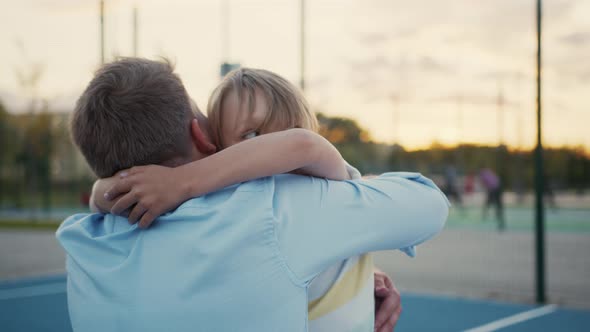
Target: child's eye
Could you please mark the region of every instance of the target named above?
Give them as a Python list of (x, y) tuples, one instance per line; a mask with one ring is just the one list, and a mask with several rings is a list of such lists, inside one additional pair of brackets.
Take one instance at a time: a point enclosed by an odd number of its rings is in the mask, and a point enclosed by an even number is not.
[(248, 133), (243, 136), (243, 139), (250, 139), (255, 137), (259, 135), (259, 133), (255, 131)]

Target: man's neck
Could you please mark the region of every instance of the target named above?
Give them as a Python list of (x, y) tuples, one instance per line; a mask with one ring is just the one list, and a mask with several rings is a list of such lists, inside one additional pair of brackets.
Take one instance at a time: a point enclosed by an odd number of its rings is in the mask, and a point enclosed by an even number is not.
[(189, 160), (186, 158), (181, 157), (177, 157), (161, 163), (162, 166), (171, 167), (177, 167), (193, 161), (194, 160)]
[(162, 166), (171, 167), (177, 167), (195, 161), (200, 160), (207, 157), (208, 155), (202, 153), (197, 150), (194, 151), (193, 150), (190, 157), (176, 157), (161, 163)]

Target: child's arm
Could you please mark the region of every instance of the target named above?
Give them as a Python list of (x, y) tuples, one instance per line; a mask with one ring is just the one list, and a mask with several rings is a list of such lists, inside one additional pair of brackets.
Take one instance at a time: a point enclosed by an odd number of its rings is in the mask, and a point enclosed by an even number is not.
[[(120, 214), (135, 204), (129, 216), (129, 221), (133, 223), (140, 220), (140, 227), (146, 227), (158, 216), (173, 209), (188, 198), (195, 197), (220, 189), (229, 185), (270, 175), (294, 171), (298, 173), (338, 180), (349, 179), (345, 163), (337, 149), (321, 136), (310, 131), (302, 129), (290, 129), (253, 138), (230, 147), (206, 158), (173, 168), (154, 165), (137, 167), (121, 173), (117, 182), (104, 196), (109, 200), (122, 195), (111, 207), (111, 213)], [(101, 194), (97, 191), (94, 196)]]

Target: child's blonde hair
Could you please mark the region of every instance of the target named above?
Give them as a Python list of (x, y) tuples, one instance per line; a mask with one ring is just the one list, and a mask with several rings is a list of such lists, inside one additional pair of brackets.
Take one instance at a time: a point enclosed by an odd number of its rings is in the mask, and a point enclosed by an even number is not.
[(239, 104), (247, 101), (249, 111), (253, 112), (254, 108), (256, 88), (260, 91), (266, 100), (269, 108), (268, 113), (261, 126), (263, 127), (270, 122), (278, 121), (286, 129), (299, 127), (317, 132), (318, 128), (318, 122), (300, 90), (287, 80), (276, 74), (263, 69), (239, 68), (227, 74), (222, 81), (215, 89), (209, 99), (207, 111), (216, 145), (221, 148), (222, 140), (221, 134), (222, 114), (222, 103), (229, 93), (233, 91), (237, 93)]

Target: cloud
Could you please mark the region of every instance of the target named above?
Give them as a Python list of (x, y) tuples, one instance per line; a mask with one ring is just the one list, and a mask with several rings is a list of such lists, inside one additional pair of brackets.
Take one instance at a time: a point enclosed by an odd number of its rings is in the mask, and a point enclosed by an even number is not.
[[(81, 12), (88, 12), (88, 10), (95, 10), (97, 14), (99, 10), (99, 1), (95, 0), (25, 0), (21, 1), (20, 5), (27, 6), (32, 9), (39, 9), (55, 13), (70, 14), (77, 14)], [(112, 9), (117, 7), (122, 4), (130, 1), (122, 0), (104, 0), (104, 7), (107, 12)]]
[[(427, 103), (439, 104), (440, 103), (454, 104), (473, 105), (487, 106), (494, 105), (498, 105), (499, 101), (499, 96), (495, 95), (486, 95), (478, 94), (471, 92), (472, 93), (440, 95), (440, 96), (426, 99)], [(520, 106), (520, 103), (509, 99), (504, 95), (502, 98), (503, 105), (507, 107), (516, 107)]]
[(526, 78), (527, 74), (520, 70), (500, 69), (488, 71), (481, 73), (475, 75), (476, 78), (488, 81), (501, 82), (508, 80), (520, 80)]
[(315, 89), (323, 89), (331, 85), (334, 81), (332, 77), (328, 75), (323, 75), (319, 76), (311, 76), (311, 77), (307, 79), (306, 83), (310, 88)]
[(459, 103), (475, 105), (488, 105), (497, 102), (497, 98), (485, 95), (471, 94), (450, 94), (426, 99), (426, 103), (448, 103), (457, 104)]
[(448, 74), (456, 71), (456, 68), (450, 65), (444, 63), (430, 56), (421, 56), (416, 63), (416, 67), (423, 71), (428, 72), (443, 73)]
[(388, 34), (384, 33), (368, 33), (364, 34), (359, 37), (359, 41), (363, 44), (369, 46), (375, 45), (379, 45), (389, 41), (390, 37)]
[(370, 58), (359, 60), (354, 60), (350, 61), (350, 68), (354, 71), (362, 72), (387, 69), (387, 68), (392, 69), (395, 67), (393, 63), (390, 58), (384, 55), (380, 54)]
[(575, 32), (571, 33), (561, 36), (558, 40), (562, 43), (567, 44), (573, 46), (577, 46), (590, 44), (590, 32), (586, 31), (582, 32)]
[(579, 80), (582, 82), (590, 82), (590, 70), (587, 70), (587, 71), (580, 74), (579, 76)]
[(575, 11), (577, 5), (582, 5), (582, 1), (576, 0), (554, 0), (550, 1), (543, 1), (543, 12), (544, 16), (550, 15), (551, 19), (554, 20), (558, 19), (560, 20), (565, 19), (569, 19), (573, 11)]
[(418, 25), (410, 27), (404, 26), (400, 27), (394, 31), (387, 32), (377, 31), (375, 32), (361, 33), (358, 38), (359, 42), (365, 46), (371, 47), (372, 46), (381, 46), (391, 42), (402, 40), (412, 37), (417, 35), (421, 29)]
[[(35, 0), (34, 2), (39, 5), (50, 8), (59, 9), (84, 8), (92, 7), (97, 9), (99, 6), (99, 1), (95, 0)], [(105, 7), (110, 6), (116, 5), (125, 1), (121, 0), (105, 0), (104, 3)]]
[(396, 56), (386, 56), (381, 54), (370, 58), (359, 60), (353, 60), (349, 62), (350, 67), (352, 71), (365, 75), (369, 72), (384, 72), (388, 73), (397, 72), (395, 73), (403, 72), (415, 74), (450, 73), (457, 71), (455, 67), (446, 63), (440, 59), (427, 55), (420, 55), (411, 57), (406, 55)]

